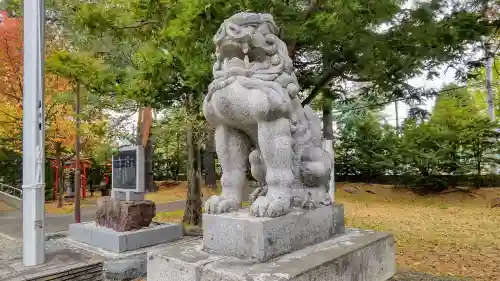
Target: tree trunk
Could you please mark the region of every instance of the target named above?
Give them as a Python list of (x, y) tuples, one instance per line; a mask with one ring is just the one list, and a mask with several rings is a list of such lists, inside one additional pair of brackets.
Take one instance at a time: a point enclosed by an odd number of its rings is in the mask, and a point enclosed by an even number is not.
[(151, 137), (151, 135), (150, 135), (146, 145), (145, 148), (145, 187), (148, 192), (156, 192), (157, 190), (156, 185), (154, 184), (153, 163), (153, 149), (154, 149), (153, 145), (154, 141)]
[(63, 179), (64, 175), (64, 169), (61, 158), (62, 146), (62, 144), (58, 142), (56, 145), (55, 149), (56, 155), (56, 161), (58, 169), (58, 198), (58, 202), (57, 207), (59, 208), (63, 208), (64, 206), (64, 183)]
[[(197, 157), (196, 153), (197, 147), (194, 137), (192, 119), (188, 117), (188, 125), (186, 131), (186, 141), (188, 157), (187, 166), (187, 177), (188, 185), (187, 198), (183, 220), (184, 224), (197, 225), (201, 225), (201, 202), (200, 181), (198, 171)], [(188, 114), (193, 111), (193, 95), (191, 92), (188, 96), (187, 107)]]
[(140, 145), (142, 142), (143, 134), (142, 136), (143, 128), (143, 109), (141, 108), (139, 108), (138, 115), (137, 125), (136, 136), (136, 145)]
[(205, 154), (205, 165), (206, 177), (205, 184), (212, 189), (216, 187), (216, 182), (215, 159), (214, 131), (211, 127), (208, 132), (204, 154)]
[(176, 173), (175, 178), (178, 182), (179, 181), (180, 165), (180, 135), (177, 131), (176, 135), (177, 139), (177, 143), (176, 160)]
[(334, 136), (333, 131), (333, 124), (332, 103), (332, 99), (329, 97), (325, 96), (323, 102), (323, 135), (324, 139), (329, 140), (333, 140)]
[(205, 143), (205, 148), (203, 152), (204, 156), (204, 160), (203, 164), (205, 173), (205, 189), (203, 195), (205, 201), (212, 193), (212, 192), (216, 187), (216, 177), (215, 164), (215, 160), (214, 153), (215, 155), (214, 138), (214, 130), (211, 128), (209, 128), (207, 134), (207, 139)]
[[(76, 99), (75, 103), (76, 121), (76, 132), (75, 151), (76, 155), (75, 164), (75, 183), (74, 187), (75, 191), (74, 206), (74, 217), (75, 223), (81, 223), (80, 200), (81, 177), (80, 154), (81, 147), (80, 140), (80, 87), (77, 83), (76, 90)], [(85, 188), (87, 187), (82, 187)]]

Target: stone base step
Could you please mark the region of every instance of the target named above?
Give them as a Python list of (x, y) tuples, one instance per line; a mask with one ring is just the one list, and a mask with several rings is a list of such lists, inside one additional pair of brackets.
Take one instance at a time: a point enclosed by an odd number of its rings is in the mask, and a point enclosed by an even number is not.
[(256, 263), (231, 257), (220, 256), (203, 251), (203, 243), (201, 239), (179, 244), (167, 249), (148, 253), (147, 280), (152, 281), (174, 280), (179, 281), (291, 281), (330, 280), (383, 281), (390, 279), (395, 274), (395, 243), (392, 235), (386, 233), (353, 229), (347, 229), (345, 233), (325, 241), (278, 257), (261, 263)]
[(251, 216), (248, 209), (242, 209), (236, 212), (215, 215), (203, 214), (203, 242), (204, 250), (218, 255), (231, 256), (243, 259), (264, 262), (275, 257), (291, 252), (299, 250), (307, 246), (322, 242), (345, 232), (344, 215), (343, 205), (335, 204), (336, 205), (323, 207), (312, 210), (295, 209), (283, 216), (272, 218)]

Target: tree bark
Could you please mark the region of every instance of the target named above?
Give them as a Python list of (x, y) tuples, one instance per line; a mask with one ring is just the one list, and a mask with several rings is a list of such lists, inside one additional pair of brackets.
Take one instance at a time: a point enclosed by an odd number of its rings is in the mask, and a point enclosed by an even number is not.
[[(75, 184), (74, 188), (75, 190), (74, 209), (74, 217), (75, 223), (81, 223), (80, 200), (81, 177), (80, 156), (81, 145), (80, 140), (80, 87), (77, 83), (76, 90), (75, 110), (76, 114), (76, 132), (75, 151), (76, 155), (75, 164)], [(82, 187), (85, 188), (87, 187)]]
[(61, 143), (57, 142), (55, 148), (57, 168), (58, 168), (58, 202), (57, 207), (59, 208), (63, 208), (64, 206), (64, 183), (63, 179), (64, 175), (64, 167), (63, 167), (61, 159), (62, 145)]
[(143, 108), (139, 108), (138, 115), (137, 125), (136, 134), (136, 144), (139, 145), (142, 143), (142, 139), (143, 137), (142, 133), (143, 117)]
[(323, 136), (325, 140), (332, 140), (334, 139), (333, 128), (333, 121), (332, 107), (333, 105), (332, 98), (327, 95), (324, 95), (323, 106)]
[(179, 181), (180, 165), (180, 136), (179, 132), (176, 133), (177, 143), (176, 160), (176, 173), (175, 177), (177, 181)]
[(217, 180), (215, 172), (215, 152), (214, 135), (214, 131), (211, 127), (208, 131), (207, 142), (206, 140), (204, 155), (205, 153), (205, 174), (206, 172), (205, 184), (211, 189), (215, 188), (217, 184)]
[(153, 141), (151, 138), (152, 114), (152, 108), (148, 107), (139, 110), (139, 114), (137, 124), (136, 145), (144, 145), (144, 162), (145, 174), (144, 178), (146, 191), (151, 192), (156, 192), (156, 187), (154, 183), (153, 176), (152, 157), (153, 159)]
[(148, 192), (155, 192), (157, 191), (156, 186), (154, 183), (153, 164), (153, 141), (150, 135), (146, 143), (145, 150), (145, 187)]
[[(187, 166), (187, 177), (188, 185), (187, 198), (183, 220), (184, 224), (197, 225), (201, 225), (201, 202), (200, 181), (197, 167), (198, 167), (196, 151), (197, 146), (194, 137), (192, 119), (188, 117), (188, 125), (186, 131), (186, 141), (188, 157)], [(188, 114), (193, 108), (193, 95), (191, 92), (188, 96), (186, 105)]]

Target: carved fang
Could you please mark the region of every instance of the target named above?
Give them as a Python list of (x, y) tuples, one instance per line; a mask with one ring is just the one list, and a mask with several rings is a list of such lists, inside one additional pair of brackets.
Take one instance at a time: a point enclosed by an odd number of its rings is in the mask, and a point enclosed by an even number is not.
[(242, 45), (242, 50), (246, 56), (247, 52), (248, 54), (249, 48), (249, 44), (246, 42), (245, 41)]
[(251, 67), (250, 64), (249, 58), (248, 55), (245, 55), (244, 60), (245, 68), (248, 69)]

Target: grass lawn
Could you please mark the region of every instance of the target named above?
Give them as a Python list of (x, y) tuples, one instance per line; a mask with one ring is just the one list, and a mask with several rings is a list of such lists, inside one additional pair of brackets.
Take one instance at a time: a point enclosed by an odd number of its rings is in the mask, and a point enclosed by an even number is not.
[[(500, 197), (500, 189), (483, 189), (475, 191), (472, 195), (464, 193), (452, 193), (430, 196), (419, 196), (406, 190), (396, 190), (389, 186), (343, 183), (339, 183), (337, 187), (336, 201), (345, 204), (346, 222), (349, 227), (387, 231), (394, 234), (397, 242), (397, 262), (400, 269), (431, 273), (439, 275), (446, 275), (470, 277), (476, 280), (487, 281), (500, 280), (500, 208), (489, 208), (489, 201), (496, 196)], [(172, 221), (181, 222), (184, 211), (158, 213), (156, 220), (161, 221)], [(360, 192), (352, 194), (343, 191), (346, 186), (359, 188)], [(375, 194), (367, 193), (366, 190), (372, 190)]]

